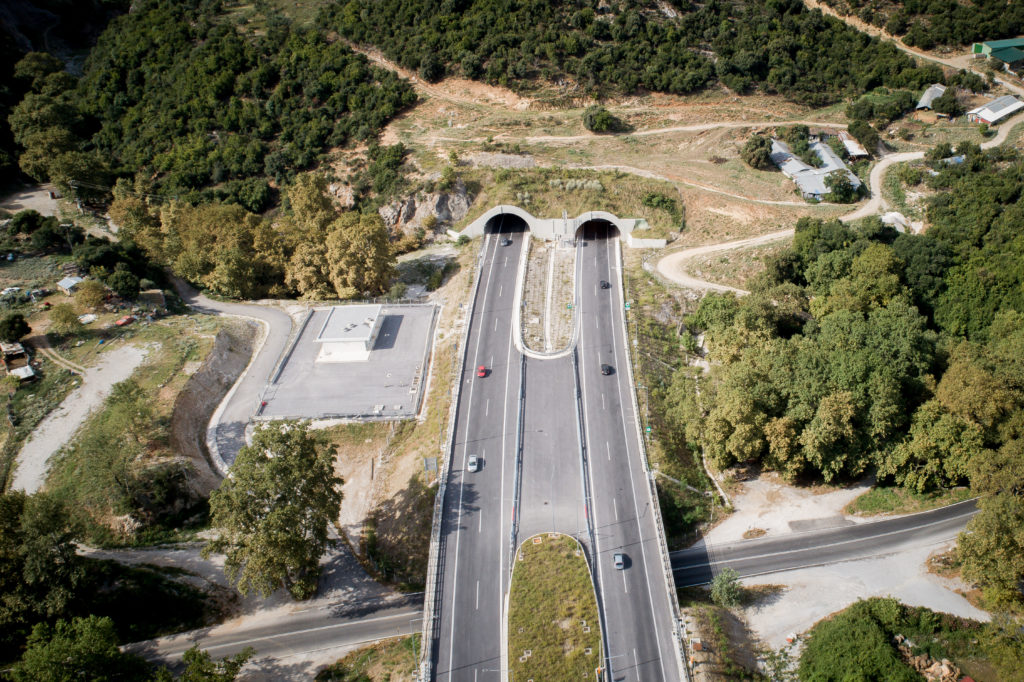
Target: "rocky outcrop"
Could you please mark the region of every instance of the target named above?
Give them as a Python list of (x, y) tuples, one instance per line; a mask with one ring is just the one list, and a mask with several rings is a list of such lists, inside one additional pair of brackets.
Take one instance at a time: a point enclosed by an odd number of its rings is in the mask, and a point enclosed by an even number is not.
[(948, 659), (937, 661), (926, 654), (913, 655), (914, 643), (907, 639), (902, 635), (897, 635), (894, 639), (898, 649), (903, 659), (929, 682), (956, 682), (961, 679), (962, 671)]
[(460, 178), (450, 192), (439, 192), (411, 195), (382, 206), (379, 213), (388, 229), (393, 232), (410, 232), (429, 224), (428, 217), (433, 216), (435, 230), (442, 231), (465, 217), (473, 201), (468, 194), (465, 185)]
[(189, 379), (176, 398), (172, 414), (170, 443), (173, 450), (190, 463), (189, 488), (199, 497), (205, 497), (219, 485), (220, 477), (210, 463), (206, 443), (207, 426), (214, 411), (224, 396), (248, 364), (253, 351), (252, 340), (258, 336), (255, 324), (251, 322), (230, 323), (217, 334), (213, 347), (201, 366)]

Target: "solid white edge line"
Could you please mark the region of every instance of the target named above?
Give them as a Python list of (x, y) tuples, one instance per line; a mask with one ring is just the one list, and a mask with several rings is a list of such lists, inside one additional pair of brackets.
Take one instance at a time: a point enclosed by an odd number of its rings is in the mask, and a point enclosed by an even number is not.
[[(455, 607), (458, 587), (459, 551), (461, 533), (466, 459), (468, 455), (468, 437), (463, 443), (463, 457), (462, 470), (459, 475), (459, 503), (456, 530), (455, 557), (455, 566), (453, 576), (452, 594), (450, 602), (452, 607), (449, 654), (447, 677), (451, 680), (451, 671), (454, 667), (452, 662), (454, 651), (454, 635), (457, 611)], [(489, 286), (493, 272), (493, 260), (486, 259), (488, 270), (480, 313), (483, 314), (487, 301)], [(467, 406), (466, 425), (472, 424), (471, 416), (473, 405), (472, 397), (476, 382), (471, 379)], [(477, 366), (482, 335), (477, 329), (476, 347), (474, 351), (474, 361), (469, 367)], [(485, 250), (492, 240), (496, 246), (499, 241), (490, 239), (490, 235), (485, 235)], [(438, 670), (438, 678), (443, 674)]]
[[(630, 477), (631, 489), (636, 517), (636, 523), (644, 565), (644, 581), (648, 596), (657, 644), (658, 659), (662, 680), (666, 680), (661, 632), (658, 623), (657, 611), (655, 607), (649, 576), (650, 567), (646, 553), (646, 541), (642, 526), (633, 471), (633, 459), (629, 457), (629, 443), (631, 439), (626, 435), (629, 431), (626, 421), (626, 403), (623, 399), (622, 392), (623, 375), (618, 373), (617, 383), (619, 398), (624, 440), (626, 444), (628, 470)], [(623, 319), (621, 324), (615, 324), (612, 339), (614, 354), (621, 361), (617, 340), (620, 333), (624, 333), (625, 324)], [(624, 315), (624, 308), (618, 308), (610, 303), (613, 319), (619, 322), (618, 315)], [(611, 280), (611, 256), (609, 252), (607, 259), (609, 280)], [(624, 354), (629, 351), (625, 348), (627, 340), (623, 339), (622, 349)], [(640, 454), (639, 450), (636, 454), (636, 460), (640, 460)], [(611, 251), (611, 240), (608, 240), (609, 247), (607, 251)], [(619, 290), (622, 291), (621, 274)], [(639, 415), (634, 415), (634, 419), (639, 419)], [(653, 520), (654, 510), (651, 510)]]

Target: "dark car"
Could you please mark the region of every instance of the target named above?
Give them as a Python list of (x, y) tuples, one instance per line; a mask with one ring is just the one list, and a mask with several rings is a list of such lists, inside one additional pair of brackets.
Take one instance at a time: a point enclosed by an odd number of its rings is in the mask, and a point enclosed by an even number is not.
[(507, 237), (505, 237), (500, 240), (500, 245), (503, 246), (508, 246), (512, 244), (512, 240)]
[(610, 284), (609, 282), (605, 280), (601, 280), (600, 283), (600, 288), (605, 289), (609, 289), (611, 285)]
[(606, 364), (601, 364), (601, 371), (602, 375), (611, 375), (614, 371), (613, 366)]

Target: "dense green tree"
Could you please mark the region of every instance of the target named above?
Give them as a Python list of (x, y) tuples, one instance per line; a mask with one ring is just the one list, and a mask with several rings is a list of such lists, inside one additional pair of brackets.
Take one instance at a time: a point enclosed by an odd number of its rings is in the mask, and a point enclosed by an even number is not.
[(180, 675), (174, 676), (168, 669), (161, 669), (155, 676), (155, 682), (171, 682), (175, 680), (179, 682), (232, 682), (237, 679), (243, 666), (255, 655), (255, 651), (252, 647), (248, 647), (236, 655), (215, 661), (208, 652), (201, 649), (196, 645), (185, 651), (182, 657), (184, 668)]
[(828, 619), (820, 621), (810, 630), (798, 666), (799, 680), (810, 682), (827, 682), (845, 680), (885, 680), (895, 682), (913, 682), (921, 679), (916, 671), (903, 661), (889, 639), (896, 633), (890, 633), (888, 629), (898, 624), (900, 605), (892, 599), (875, 599), (866, 602), (861, 601)]
[(771, 149), (771, 140), (767, 135), (753, 134), (744, 145), (741, 151), (741, 156), (746, 163), (753, 168), (761, 170), (769, 170), (774, 167), (770, 157)]
[(75, 549), (76, 530), (64, 506), (52, 497), (42, 494), (28, 496), (18, 490), (0, 495), (0, 646), (10, 660), (32, 625), (37, 622), (65, 616), (83, 578), (84, 571)]
[(825, 200), (835, 203), (852, 203), (857, 201), (860, 197), (859, 189), (853, 185), (846, 171), (838, 170), (830, 173), (825, 177), (824, 182), (829, 191), (825, 196)]
[(488, 1), (463, 5), (422, 0), (351, 0), (331, 5), (320, 17), (320, 24), (360, 44), (372, 43), (401, 65), (432, 79), (449, 72), (525, 90), (537, 79), (574, 81), (588, 93), (652, 91), (686, 94), (719, 82), (739, 93), (756, 87), (807, 104), (822, 104), (880, 85), (913, 89), (942, 76), (941, 69), (917, 68), (891, 45), (869, 38), (837, 21), (792, 1), (752, 3), (733, 0), (697, 5), (667, 17), (653, 0), (645, 0), (614, 11), (601, 7), (582, 7), (574, 2), (525, 3), (511, 7)]
[(279, 422), (256, 430), (252, 444), (241, 449), (231, 469), (231, 474), (210, 497), (212, 524), (221, 534), (203, 548), (204, 557), (218, 551), (226, 554), (225, 571), (243, 594), (256, 591), (266, 596), (284, 586), (295, 599), (307, 599), (315, 593), (320, 569), (318, 563), (328, 545), (328, 526), (337, 520), (342, 497), (341, 490), (342, 480), (333, 473), (334, 447), (322, 444), (308, 430), (308, 423)]
[(59, 334), (66, 334), (75, 331), (81, 327), (77, 313), (72, 305), (68, 303), (59, 303), (50, 309), (50, 325), (49, 329)]
[(734, 607), (739, 605), (741, 601), (743, 589), (736, 571), (730, 567), (726, 567), (713, 577), (711, 588), (711, 597), (715, 604), (724, 607)]
[(592, 105), (585, 110), (583, 116), (583, 123), (587, 130), (597, 133), (609, 133), (620, 132), (629, 128), (625, 123), (602, 106), (598, 105)]
[(31, 332), (31, 328), (21, 313), (9, 313), (0, 320), (0, 340), (10, 343), (16, 342)]
[(119, 648), (113, 620), (94, 616), (75, 618), (70, 622), (61, 620), (53, 627), (43, 624), (36, 625), (29, 638), (23, 657), (11, 670), (11, 677), (18, 682), (71, 682), (79, 680), (90, 680), (94, 682), (148, 680), (151, 673), (150, 666), (139, 656), (122, 652)]
[(1024, 578), (1024, 499), (1016, 495), (1002, 494), (984, 498), (979, 502), (979, 512), (968, 522), (967, 529), (959, 536), (958, 551), (964, 577), (981, 585), (986, 595), (995, 604), (1012, 604), (1021, 601), (1020, 583)]
[(395, 259), (388, 241), (388, 234), (379, 214), (364, 214), (346, 213), (333, 224), (326, 243), (326, 253), (330, 280), (339, 298), (351, 298), (361, 294), (380, 295), (387, 291), (393, 278)]

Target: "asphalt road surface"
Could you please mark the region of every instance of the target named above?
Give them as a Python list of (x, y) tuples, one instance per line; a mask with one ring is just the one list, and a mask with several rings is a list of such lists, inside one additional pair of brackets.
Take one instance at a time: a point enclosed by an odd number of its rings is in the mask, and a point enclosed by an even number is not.
[[(434, 642), (430, 643), (435, 680), (500, 680), (504, 594), (508, 576), (514, 464), (522, 360), (511, 339), (518, 263), (527, 234), (520, 232), (507, 235), (513, 242), (505, 247), (494, 233), (484, 237), (479, 289), (475, 298), (461, 379), (462, 383), (441, 525), (439, 553), (443, 578), (435, 602), (439, 620)], [(468, 456), (477, 454), (482, 464), (477, 472), (468, 472)], [(477, 376), (477, 367), (485, 366), (485, 377)]]
[[(895, 553), (912, 546), (943, 543), (955, 538), (976, 510), (972, 501), (927, 512), (852, 526), (763, 538), (710, 547), (696, 546), (671, 554), (678, 588), (707, 583), (712, 573), (731, 566), (743, 576), (762, 575)], [(256, 649), (258, 659), (286, 659), (290, 656), (328, 648), (350, 646), (421, 631), (421, 595), (410, 595), (403, 600), (373, 599), (294, 611), (275, 621), (251, 627), (229, 629), (217, 626), (125, 646), (130, 650), (152, 659), (174, 662), (195, 643), (217, 658), (233, 655), (249, 645)], [(497, 679), (496, 673), (480, 670), (478, 680)], [(493, 656), (501, 640), (498, 633), (491, 646)], [(620, 615), (609, 610), (612, 617), (619, 619)], [(615, 666), (616, 677), (623, 672)], [(459, 630), (460, 639), (467, 633)], [(482, 668), (498, 668), (490, 664)]]
[(250, 419), (256, 412), (261, 395), (278, 361), (286, 348), (292, 329), (292, 318), (282, 310), (268, 306), (227, 303), (213, 300), (198, 292), (182, 280), (176, 277), (171, 279), (183, 301), (199, 312), (228, 315), (260, 320), (264, 323), (265, 337), (262, 347), (254, 350), (255, 355), (241, 377), (232, 388), (226, 398), (227, 402), (214, 415), (209, 426), (215, 435), (215, 443), (219, 456), (228, 467), (232, 465), (238, 452), (245, 444), (245, 430)]
[(422, 629), (422, 595), (411, 595), (397, 599), (378, 599), (293, 610), (284, 619), (268, 619), (263, 624), (241, 630), (222, 626), (215, 626), (155, 640), (127, 645), (125, 649), (150, 659), (175, 664), (186, 650), (197, 644), (216, 659), (233, 655), (248, 647), (255, 649), (257, 662), (269, 661), (268, 665), (258, 664), (259, 669), (271, 668), (290, 657), (320, 650), (359, 645), (397, 636), (410, 635)]
[[(605, 228), (588, 225), (577, 245), (580, 331), (578, 346), (579, 366), (596, 542), (596, 575), (601, 592), (608, 646), (607, 659), (612, 679), (633, 681), (682, 680), (673, 639), (672, 625), (677, 609), (675, 595), (668, 594), (650, 490), (639, 444), (627, 367), (628, 357), (623, 325), (624, 304), (615, 244), (618, 235), (610, 236)], [(626, 555), (625, 569), (615, 569), (612, 556), (620, 551)], [(601, 365), (610, 365), (612, 374), (602, 375)], [(608, 288), (601, 288), (600, 281), (608, 282)]]
[(677, 588), (705, 584), (725, 567), (732, 567), (741, 578), (896, 553), (909, 548), (940, 544), (956, 537), (976, 511), (975, 501), (969, 500), (932, 511), (827, 530), (811, 531), (742, 541), (725, 545), (698, 545), (670, 554)]

